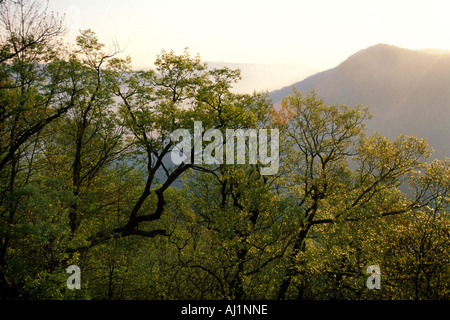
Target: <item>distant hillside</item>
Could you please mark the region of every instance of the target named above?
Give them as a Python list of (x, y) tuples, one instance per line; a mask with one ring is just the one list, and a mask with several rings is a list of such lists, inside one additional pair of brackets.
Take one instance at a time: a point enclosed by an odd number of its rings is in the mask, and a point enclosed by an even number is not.
[(270, 93), (274, 103), (279, 103), (283, 97), (291, 94), (293, 85), (302, 92), (310, 91), (314, 88), (320, 97), (324, 98), (326, 103), (343, 104), (351, 106), (358, 104), (369, 106), (374, 118), (367, 122), (368, 133), (376, 131), (391, 138), (397, 137), (399, 133), (412, 134), (422, 138), (426, 138), (431, 147), (435, 149), (434, 157), (441, 158), (450, 154), (450, 54), (437, 54), (435, 50), (431, 53), (422, 50), (416, 51), (383, 44), (379, 44), (358, 52), (336, 67), (332, 69), (312, 75), (304, 80)]
[(238, 93), (253, 93), (254, 90), (259, 91), (270, 91), (279, 89), (291, 84), (294, 82), (302, 80), (309, 76), (318, 72), (319, 70), (300, 64), (267, 64), (245, 63), (212, 62), (211, 62), (206, 62), (210, 68), (220, 68), (226, 66), (232, 69), (240, 69), (242, 80), (235, 84), (232, 91)]

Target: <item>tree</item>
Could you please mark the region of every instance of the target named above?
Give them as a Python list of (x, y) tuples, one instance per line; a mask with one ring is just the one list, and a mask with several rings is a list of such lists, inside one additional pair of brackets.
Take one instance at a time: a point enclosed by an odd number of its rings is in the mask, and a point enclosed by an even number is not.
[(0, 22), (2, 26), (2, 43), (0, 49), (0, 63), (8, 62), (15, 58), (24, 59), (28, 59), (31, 57), (35, 59), (43, 59), (48, 53), (45, 49), (52, 48), (56, 39), (66, 32), (63, 17), (48, 12), (48, 0), (45, 5), (42, 1), (32, 0), (13, 0), (0, 2), (1, 9), (0, 14)]
[(404, 216), (399, 217), (384, 229), (381, 235), (384, 241), (384, 247), (383, 264), (387, 274), (386, 286), (388, 291), (388, 298), (403, 299), (429, 299), (434, 300), (449, 299), (450, 272), (449, 267), (449, 204), (449, 166), (448, 159), (431, 161), (421, 172), (416, 172), (411, 182), (412, 193), (416, 196), (420, 195), (424, 199), (423, 205)]
[(254, 299), (269, 298), (275, 287), (276, 264), (283, 258), (291, 231), (289, 218), (283, 210), (284, 205), (273, 189), (274, 178), (261, 176), (256, 166), (234, 168), (228, 165), (223, 165), (214, 170), (201, 172), (190, 178), (184, 193), (192, 210), (192, 214), (183, 216), (186, 227), (184, 232), (171, 234), (170, 238), (179, 248), (183, 248), (179, 263), (188, 277), (195, 276), (196, 287), (188, 291), (198, 295), (192, 298), (202, 297), (218, 299)]
[[(413, 209), (423, 206), (426, 199), (420, 194), (409, 200), (396, 190), (409, 176), (424, 166), (423, 162), (430, 154), (425, 141), (414, 137), (400, 136), (395, 142), (376, 134), (366, 138), (363, 134), (363, 122), (369, 116), (367, 108), (362, 110), (358, 105), (352, 109), (345, 106), (326, 105), (313, 93), (304, 97), (295, 89), (292, 95), (283, 100), (280, 112), (275, 115), (285, 134), (287, 151), (284, 166), (288, 169), (284, 182), (288, 189), (288, 194), (295, 199), (295, 207), (299, 229), (290, 253), (290, 263), (279, 290), (278, 299), (286, 299), (292, 280), (297, 279), (297, 294), (302, 298), (303, 290), (302, 270), (306, 262), (304, 258), (309, 235), (312, 228), (322, 224), (333, 224), (378, 216), (389, 216), (408, 212)], [(350, 159), (356, 169), (350, 169)]]
[[(13, 285), (5, 274), (6, 262), (13, 235), (12, 226), (16, 225), (20, 217), (18, 212), (20, 204), (27, 195), (27, 184), (32, 171), (34, 158), (40, 147), (39, 140), (39, 135), (46, 126), (61, 116), (71, 108), (70, 100), (65, 100), (70, 93), (65, 96), (58, 88), (62, 75), (59, 70), (46, 67), (57, 60), (57, 53), (53, 50), (56, 39), (65, 32), (62, 21), (59, 17), (48, 14), (47, 9), (37, 1), (27, 1), (5, 1), (0, 4), (1, 42), (0, 47), (0, 158), (0, 216), (1, 220), (0, 249), (0, 281), (1, 291), (8, 294), (14, 291)], [(54, 102), (59, 99), (59, 103)]]

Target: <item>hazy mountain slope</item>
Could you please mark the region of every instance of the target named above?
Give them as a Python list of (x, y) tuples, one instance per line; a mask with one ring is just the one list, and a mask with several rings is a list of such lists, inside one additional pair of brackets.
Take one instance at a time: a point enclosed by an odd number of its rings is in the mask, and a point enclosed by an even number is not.
[(291, 84), (297, 81), (302, 80), (307, 77), (318, 72), (319, 70), (300, 64), (267, 64), (245, 63), (212, 62), (211, 62), (207, 62), (209, 68), (220, 68), (226, 66), (232, 69), (240, 69), (242, 80), (234, 85), (232, 91), (239, 93), (252, 93), (254, 90), (259, 91), (270, 91), (278, 89)]
[[(355, 53), (335, 68), (314, 75), (294, 84), (296, 88), (304, 92), (314, 89), (328, 103), (345, 104), (351, 106), (358, 104), (369, 106), (374, 118), (366, 123), (369, 133), (375, 130), (391, 138), (395, 138), (399, 133), (410, 134), (425, 138), (436, 151), (434, 156), (441, 158), (445, 155), (450, 156), (450, 55), (446, 54), (437, 55), (425, 52), (405, 49), (383, 44), (379, 44)], [(275, 104), (291, 93), (292, 85), (270, 93)]]

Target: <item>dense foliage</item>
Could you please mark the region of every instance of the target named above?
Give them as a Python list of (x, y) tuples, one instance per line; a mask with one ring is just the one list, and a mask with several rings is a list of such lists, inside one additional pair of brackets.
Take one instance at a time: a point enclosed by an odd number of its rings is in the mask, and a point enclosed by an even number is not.
[[(91, 30), (80, 31), (75, 49), (59, 41), (64, 26), (58, 17), (47, 14), (37, 1), (5, 1), (0, 4), (2, 27), (0, 56), (0, 298), (8, 299), (450, 299), (450, 223), (449, 210), (450, 171), (448, 159), (428, 161), (431, 152), (423, 139), (403, 135), (392, 141), (378, 134), (366, 135), (364, 123), (370, 117), (369, 110), (360, 106), (327, 105), (313, 92), (303, 94), (294, 90), (276, 110), (265, 93), (236, 94), (230, 89), (240, 78), (239, 70), (208, 68), (198, 56), (162, 51), (155, 61), (156, 70), (132, 70), (130, 57), (122, 58), (118, 46), (108, 51)], [(170, 156), (175, 144), (169, 137), (175, 129), (186, 128), (193, 134), (194, 121), (202, 121), (203, 133), (208, 129), (242, 129), (263, 128), (280, 130), (279, 169), (275, 175), (261, 175), (261, 164), (223, 164), (171, 163)], [(81, 269), (81, 290), (68, 290), (66, 268), (74, 263)], [(381, 272), (381, 290), (369, 290), (366, 285), (369, 265), (379, 265)]]

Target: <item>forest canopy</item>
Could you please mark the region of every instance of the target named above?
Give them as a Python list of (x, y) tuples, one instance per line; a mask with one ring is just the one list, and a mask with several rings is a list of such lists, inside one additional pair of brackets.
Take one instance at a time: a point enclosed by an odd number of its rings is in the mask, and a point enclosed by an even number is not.
[[(134, 70), (118, 45), (105, 46), (92, 30), (81, 30), (74, 47), (61, 41), (64, 30), (64, 18), (48, 12), (41, 1), (1, 1), (0, 86), (0, 299), (398, 299), (450, 299), (450, 233), (449, 204), (450, 176), (449, 159), (428, 161), (432, 152), (423, 138), (405, 135), (392, 140), (376, 133), (367, 134), (364, 124), (371, 116), (368, 107), (326, 104), (315, 92), (300, 92), (294, 89), (278, 109), (273, 106), (265, 91), (239, 95), (230, 89), (241, 79), (240, 71), (225, 67), (213, 69), (187, 49), (181, 54), (163, 50), (156, 58), (154, 70)], [(244, 163), (198, 163), (192, 144), (191, 161), (173, 163), (169, 158), (177, 144), (170, 136), (176, 129), (186, 129), (194, 137), (194, 121), (202, 121), (201, 137), (210, 129), (220, 130), (225, 138), (227, 129), (240, 130), (261, 129), (278, 130), (277, 152), (278, 171), (268, 175), (261, 174), (265, 163), (250, 160), (247, 152)], [(368, 266), (378, 265), (381, 273), (381, 289), (370, 290), (366, 285)], [(72, 265), (78, 266), (81, 273), (81, 289), (68, 289), (66, 269)], [(248, 136), (244, 145), (250, 148), (252, 138)], [(201, 147), (214, 143), (203, 138)]]

